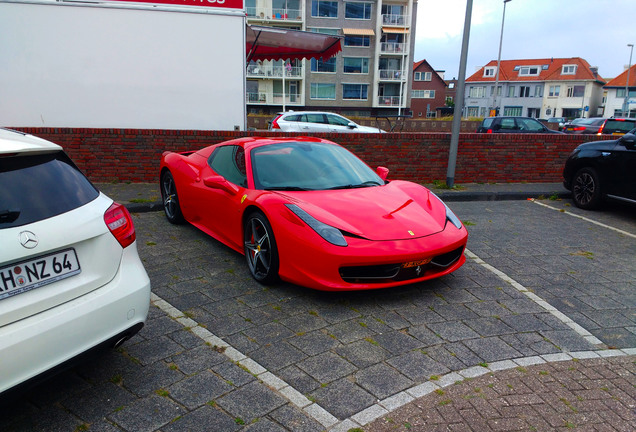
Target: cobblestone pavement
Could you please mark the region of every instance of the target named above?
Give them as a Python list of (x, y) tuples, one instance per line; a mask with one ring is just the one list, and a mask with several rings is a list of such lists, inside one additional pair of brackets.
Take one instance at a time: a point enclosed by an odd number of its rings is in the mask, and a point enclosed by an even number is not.
[(579, 212), (564, 201), (453, 202), (452, 207), (470, 230), (468, 261), (458, 272), (434, 281), (396, 289), (351, 293), (322, 293), (287, 284), (264, 287), (252, 281), (242, 257), (192, 227), (169, 225), (161, 212), (135, 214), (139, 251), (153, 283), (153, 306), (145, 329), (120, 348), (43, 384), (2, 410), (0, 430), (107, 431), (247, 430), (252, 431), (401, 430), (636, 430), (636, 222), (632, 208), (614, 207), (605, 212)]

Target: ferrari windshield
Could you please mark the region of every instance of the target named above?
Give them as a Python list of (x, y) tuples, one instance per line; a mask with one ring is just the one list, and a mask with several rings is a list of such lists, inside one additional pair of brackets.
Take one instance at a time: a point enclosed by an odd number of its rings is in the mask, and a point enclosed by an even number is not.
[(255, 188), (269, 190), (314, 190), (341, 189), (376, 186), (384, 184), (383, 180), (363, 162), (345, 148), (332, 144), (317, 142), (285, 142), (253, 148), (251, 152), (251, 163)]

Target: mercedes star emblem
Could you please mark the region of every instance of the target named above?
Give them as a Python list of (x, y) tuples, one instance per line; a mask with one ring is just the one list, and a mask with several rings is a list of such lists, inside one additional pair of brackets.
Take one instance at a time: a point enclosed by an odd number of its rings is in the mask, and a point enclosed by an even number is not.
[(27, 249), (31, 249), (35, 248), (38, 244), (38, 240), (35, 234), (29, 231), (22, 231), (19, 235), (19, 240), (21, 245)]

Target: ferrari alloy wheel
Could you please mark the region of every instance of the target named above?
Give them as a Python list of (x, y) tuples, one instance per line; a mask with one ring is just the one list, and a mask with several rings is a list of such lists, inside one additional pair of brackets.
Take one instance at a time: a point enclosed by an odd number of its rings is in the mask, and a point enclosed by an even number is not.
[(262, 213), (254, 212), (248, 216), (245, 223), (244, 230), (244, 246), (245, 254), (248, 266), (253, 277), (260, 283), (270, 283), (278, 280), (278, 268), (279, 264), (276, 244), (272, 229), (267, 219)]
[(165, 171), (161, 177), (161, 191), (164, 210), (166, 216), (169, 222), (173, 224), (180, 224), (184, 222), (184, 218), (180, 208), (176, 186), (173, 177), (169, 171)]
[(596, 171), (591, 168), (581, 168), (575, 175), (572, 187), (573, 199), (576, 206), (583, 209), (592, 209), (598, 206), (601, 201), (601, 196), (600, 183)]

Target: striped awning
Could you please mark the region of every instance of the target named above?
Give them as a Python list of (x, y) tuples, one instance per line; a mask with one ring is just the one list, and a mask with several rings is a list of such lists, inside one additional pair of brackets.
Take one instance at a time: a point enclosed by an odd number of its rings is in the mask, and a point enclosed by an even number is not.
[(343, 33), (346, 35), (370, 36), (374, 36), (375, 34), (373, 29), (368, 29), (348, 28), (343, 28)]
[(398, 27), (382, 27), (382, 32), (384, 33), (405, 34), (409, 33), (409, 29), (408, 28)]

